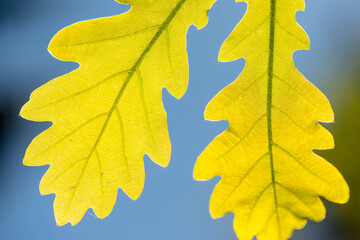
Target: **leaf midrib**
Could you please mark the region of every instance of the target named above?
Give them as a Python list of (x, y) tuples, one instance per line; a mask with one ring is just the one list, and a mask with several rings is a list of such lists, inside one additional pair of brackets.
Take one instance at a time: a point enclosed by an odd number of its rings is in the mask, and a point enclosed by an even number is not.
[(267, 94), (267, 110), (266, 108), (267, 115), (267, 119), (268, 141), (268, 149), (270, 162), (271, 174), (271, 183), (273, 186), (274, 198), (275, 208), (275, 212), (277, 216), (278, 230), (279, 237), (281, 238), (280, 222), (278, 210), (278, 202), (276, 190), (276, 186), (274, 166), (273, 155), (273, 150), (272, 148), (273, 144), (272, 121), (272, 98), (273, 78), (274, 56), (275, 37), (276, 9), (276, 0), (270, 0), (270, 19), (269, 42), (269, 46), (268, 67), (268, 71)]
[(141, 64), (145, 57), (154, 45), (158, 39), (176, 15), (186, 1), (187, 0), (182, 0), (178, 2), (178, 3), (169, 15), (157, 32), (143, 52), (133, 66), (129, 72), (127, 77), (114, 102), (107, 115), (107, 117), (95, 143), (93, 147), (87, 157), (79, 177), (75, 185), (75, 188), (68, 204), (67, 208), (65, 212), (67, 213), (74, 197), (76, 192), (76, 189), (80, 182), (88, 164), (90, 159), (101, 139), (107, 127), (111, 117), (116, 107), (120, 100), (122, 95), (131, 79), (138, 68)]

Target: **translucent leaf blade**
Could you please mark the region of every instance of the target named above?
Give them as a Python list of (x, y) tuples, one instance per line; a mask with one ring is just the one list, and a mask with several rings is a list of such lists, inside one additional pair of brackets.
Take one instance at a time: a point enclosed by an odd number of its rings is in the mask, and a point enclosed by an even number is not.
[(115, 16), (76, 23), (62, 30), (54, 37), (49, 46), (49, 50), (56, 58), (66, 61), (74, 61), (80, 63), (80, 68), (53, 80), (37, 89), (31, 94), (30, 101), (23, 106), (20, 115), (27, 119), (35, 121), (51, 121), (54, 125), (35, 138), (27, 149), (23, 164), (34, 166), (51, 164), (40, 184), (40, 190), (42, 194), (56, 193), (54, 208), (57, 224), (78, 223), (89, 208), (93, 208), (96, 215), (100, 218), (106, 217), (111, 211), (115, 203), (118, 188), (122, 189), (130, 198), (137, 199), (142, 191), (144, 183), (144, 172), (143, 155), (148, 154), (153, 161), (166, 168), (170, 160), (171, 148), (167, 128), (166, 114), (162, 102), (162, 90), (165, 86), (170, 93), (179, 98), (186, 92), (188, 78), (188, 68), (186, 48), (186, 33), (188, 28), (192, 23), (201, 28), (207, 23), (207, 13), (214, 0), (195, 1), (191, 0), (150, 1), (144, 0), (134, 1), (118, 1), (122, 3), (135, 4), (129, 12)]
[(230, 212), (235, 212), (234, 229), (239, 239), (250, 240), (255, 236), (259, 239), (288, 239), (294, 230), (304, 227), (307, 219), (319, 221), (325, 217), (325, 209), (319, 197), (323, 197), (337, 203), (345, 203), (349, 196), (349, 189), (344, 179), (334, 166), (314, 153), (312, 149), (328, 149), (334, 147), (332, 135), (324, 128), (318, 122), (333, 122), (333, 112), (327, 99), (319, 90), (304, 78), (294, 65), (292, 55), (295, 50), (309, 48), (309, 41), (307, 35), (296, 22), (294, 12), (305, 9), (303, 0), (290, 1), (284, 0), (254, 0), (248, 1), (248, 10), (244, 18), (232, 32), (221, 48), (219, 59), (223, 61), (231, 61), (245, 56), (246, 64), (245, 69), (235, 81), (220, 92), (211, 100), (205, 111), (205, 118), (209, 120), (228, 120), (230, 125), (226, 131), (215, 138), (198, 158), (194, 171), (194, 178), (198, 180), (206, 180), (216, 176), (222, 176), (214, 190), (210, 202), (210, 212), (213, 217), (220, 217)]

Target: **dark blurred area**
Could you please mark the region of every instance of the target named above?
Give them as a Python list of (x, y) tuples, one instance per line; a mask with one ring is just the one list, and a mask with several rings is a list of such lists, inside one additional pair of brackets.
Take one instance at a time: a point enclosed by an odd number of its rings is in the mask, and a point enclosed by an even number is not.
[(335, 149), (328, 151), (324, 151), (322, 155), (336, 166), (348, 182), (350, 189), (350, 199), (348, 203), (342, 206), (337, 206), (331, 205), (330, 210), (334, 211), (343, 217), (347, 227), (353, 239), (360, 239), (360, 45), (358, 50), (354, 50), (354, 56), (349, 61), (349, 65), (345, 67), (344, 71), (335, 76), (337, 83), (330, 91), (330, 95), (334, 97), (334, 110), (336, 114), (335, 123), (332, 127), (331, 130), (335, 138)]
[[(105, 236), (110, 239), (237, 239), (232, 229), (232, 214), (218, 220), (212, 220), (208, 212), (208, 201), (216, 180), (205, 183), (195, 182), (192, 178), (192, 169), (196, 158), (212, 138), (224, 130), (224, 124), (215, 124), (203, 120), (203, 111), (208, 101), (225, 86), (233, 81), (243, 67), (243, 60), (231, 63), (217, 63), (217, 55), (221, 44), (245, 12), (247, 6), (228, 0), (219, 0), (210, 12), (210, 23), (204, 30), (197, 31), (191, 26), (188, 36), (188, 46), (190, 66), (190, 83), (188, 91), (182, 100), (178, 102), (164, 93), (164, 102), (169, 118), (169, 129), (173, 147), (172, 159), (169, 167), (163, 170), (145, 158), (147, 176), (143, 194), (137, 202), (130, 201), (121, 191), (114, 210), (108, 218), (100, 221), (89, 212), (78, 226), (56, 227), (52, 206), (54, 195), (40, 196), (38, 184), (47, 167), (31, 168), (21, 164), (27, 146), (35, 136), (48, 127), (50, 123), (38, 123), (27, 121), (18, 116), (21, 107), (28, 99), (33, 90), (52, 79), (76, 68), (77, 64), (57, 61), (46, 51), (48, 43), (58, 30), (77, 21), (118, 14), (127, 10), (128, 6), (120, 5), (111, 0), (65, 0), (61, 1), (25, 0), (0, 0), (0, 213), (0, 239), (15, 239), (99, 239)], [(328, 97), (335, 111), (335, 124), (324, 124), (334, 134), (336, 146), (333, 150), (323, 151), (319, 153), (336, 166), (344, 176), (350, 186), (351, 196), (349, 203), (342, 205), (325, 202), (328, 211), (326, 220), (320, 223), (309, 222), (303, 230), (294, 232), (293, 240), (360, 240), (360, 4), (360, 0), (336, 1), (319, 0), (313, 1), (307, 0), (306, 12), (297, 13), (296, 18), (309, 35), (312, 43), (310, 51), (298, 51), (293, 55), (297, 68)]]
[[(6, 102), (1, 101), (0, 104), (0, 165), (4, 164), (5, 161), (4, 156), (4, 149), (6, 138), (9, 134), (11, 134), (12, 123), (15, 121), (14, 117), (16, 114), (16, 108), (12, 105), (16, 105), (12, 102)], [(0, 169), (0, 186), (5, 183), (5, 178), (4, 180), (2, 172)]]
[(32, 13), (28, 11), (29, 7), (34, 6), (34, 4), (40, 4), (40, 2), (32, 1), (21, 1), (21, 4), (19, 4), (19, 1), (8, 1), (2, 0), (4, 1), (0, 1), (0, 24), (5, 25), (3, 24), (7, 24), (10, 21), (21, 21), (22, 19), (27, 17), (27, 14), (31, 14)]

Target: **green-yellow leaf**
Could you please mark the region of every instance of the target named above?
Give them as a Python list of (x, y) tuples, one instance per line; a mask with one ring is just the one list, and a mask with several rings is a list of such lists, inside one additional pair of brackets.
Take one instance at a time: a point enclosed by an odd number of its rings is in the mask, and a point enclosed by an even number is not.
[(292, 59), (293, 51), (300, 49), (308, 49), (310, 44), (306, 34), (295, 20), (295, 12), (305, 8), (304, 0), (248, 0), (248, 10), (246, 15), (224, 43), (220, 52), (220, 61), (232, 61), (244, 56), (247, 63), (242, 74), (231, 84), (215, 96), (204, 111), (207, 120), (228, 120), (230, 125), (226, 131), (215, 138), (199, 157), (194, 170), (195, 179), (204, 180), (217, 176), (223, 177), (214, 190), (210, 202), (210, 212), (213, 217), (220, 217), (230, 212), (235, 212), (234, 227), (237, 236), (242, 240), (249, 240), (256, 235), (258, 239), (279, 240), (288, 239), (294, 230), (304, 227), (307, 219), (319, 221), (325, 217), (325, 209), (319, 197), (323, 197), (332, 202), (345, 203), (349, 197), (349, 189), (344, 179), (334, 166), (314, 153), (312, 149), (328, 149), (334, 146), (332, 135), (319, 124), (319, 122), (333, 122), (333, 112), (327, 99), (318, 89), (306, 80), (296, 68)]
[(199, 29), (207, 24), (207, 13), (215, 0), (118, 0), (118, 2), (133, 5), (129, 12), (115, 16), (80, 22), (63, 29), (52, 39), (49, 49), (53, 56), (63, 61), (74, 61), (80, 63), (80, 68), (53, 80), (34, 91), (31, 95), (30, 101), (23, 106), (20, 115), (24, 118), (35, 121), (52, 121), (53, 126), (35, 138), (27, 150), (23, 164), (34, 166), (51, 164), (40, 184), (40, 190), (42, 194), (56, 193), (54, 208), (57, 224), (78, 223), (88, 209), (92, 207), (98, 218), (104, 218), (110, 213), (115, 203), (118, 188), (122, 189), (130, 198), (137, 199), (142, 191), (144, 183), (144, 174), (143, 155), (148, 154), (153, 161), (165, 168), (169, 163), (171, 148), (167, 128), (166, 114), (162, 102), (162, 88), (165, 87), (175, 97), (180, 98), (186, 91), (188, 79), (188, 66), (186, 48), (186, 33), (189, 26), (194, 23)]

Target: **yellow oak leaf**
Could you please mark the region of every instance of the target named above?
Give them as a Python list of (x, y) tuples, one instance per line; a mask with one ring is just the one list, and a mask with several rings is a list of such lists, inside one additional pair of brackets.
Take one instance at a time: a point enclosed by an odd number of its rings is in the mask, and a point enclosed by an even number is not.
[(234, 229), (240, 240), (249, 240), (256, 236), (260, 240), (279, 240), (288, 239), (294, 230), (304, 227), (307, 219), (319, 221), (325, 217), (325, 209), (319, 197), (323, 197), (332, 202), (345, 203), (349, 197), (349, 189), (344, 179), (334, 166), (313, 152), (313, 149), (328, 149), (334, 146), (332, 135), (318, 122), (333, 122), (333, 112), (327, 99), (319, 90), (304, 78), (294, 65), (292, 55), (295, 50), (309, 48), (310, 44), (308, 37), (295, 20), (295, 12), (305, 8), (304, 0), (247, 0), (248, 6), (247, 13), (222, 46), (219, 57), (220, 61), (231, 61), (245, 56), (246, 64), (245, 69), (237, 79), (214, 97), (205, 109), (205, 118), (209, 120), (227, 120), (230, 126), (225, 132), (215, 138), (199, 157), (195, 165), (194, 178), (198, 180), (206, 180), (216, 176), (222, 176), (214, 190), (210, 202), (210, 212), (213, 217), (220, 217), (230, 212), (235, 212)]
[(80, 68), (55, 79), (37, 89), (31, 94), (30, 101), (23, 106), (20, 115), (27, 119), (35, 121), (51, 121), (54, 125), (35, 138), (27, 149), (23, 164), (34, 166), (51, 164), (40, 184), (40, 190), (42, 194), (56, 193), (54, 208), (57, 224), (62, 225), (68, 223), (77, 224), (88, 209), (92, 208), (99, 218), (104, 218), (110, 213), (115, 203), (118, 188), (122, 189), (131, 199), (137, 199), (142, 191), (144, 183), (144, 170), (143, 157), (145, 153), (156, 163), (164, 167), (169, 164), (171, 148), (167, 128), (167, 118), (162, 102), (162, 88), (166, 88), (175, 97), (180, 98), (186, 91), (188, 80), (188, 65), (186, 47), (186, 35), (188, 27), (193, 24), (200, 28), (206, 25), (208, 18), (207, 13), (215, 0), (119, 0), (118, 2), (132, 5), (131, 10), (124, 14), (76, 23), (60, 31), (51, 41), (49, 49), (53, 56), (63, 61), (74, 61), (80, 63)]

